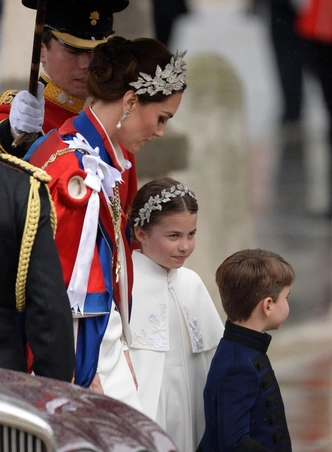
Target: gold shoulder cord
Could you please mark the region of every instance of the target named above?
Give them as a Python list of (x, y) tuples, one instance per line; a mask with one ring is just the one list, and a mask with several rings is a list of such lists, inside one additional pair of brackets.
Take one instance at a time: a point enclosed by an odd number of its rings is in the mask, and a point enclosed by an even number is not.
[[(30, 186), (25, 224), (22, 238), (15, 289), (16, 299), (16, 307), (19, 312), (24, 311), (26, 299), (26, 283), (31, 253), (39, 222), (40, 214), (40, 201), (39, 190), (41, 182), (48, 183), (52, 179), (47, 173), (20, 159), (9, 154), (1, 154), (1, 159), (5, 160), (30, 172)], [(55, 236), (56, 228), (56, 215), (54, 205), (47, 185), (45, 185), (50, 203), (50, 220), (53, 231), (53, 237)]]
[(6, 90), (0, 97), (0, 104), (4, 104), (7, 105), (12, 103), (15, 97), (18, 92), (18, 90)]
[(7, 152), (0, 143), (0, 153), (3, 154), (7, 154)]

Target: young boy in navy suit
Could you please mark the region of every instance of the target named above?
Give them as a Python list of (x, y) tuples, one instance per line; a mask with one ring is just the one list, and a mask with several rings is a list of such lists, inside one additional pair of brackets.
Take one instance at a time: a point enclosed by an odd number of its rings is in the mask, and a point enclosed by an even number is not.
[(237, 252), (229, 257), (221, 264), (216, 273), (216, 279), (227, 320), (224, 333), (211, 364), (204, 391), (205, 433), (196, 452), (288, 452), (292, 450), (281, 393), (268, 357), (266, 353), (272, 337), (265, 332), (278, 329), (287, 318), (289, 313), (288, 298), (295, 276), (292, 266), (276, 253), (259, 249), (249, 249)]

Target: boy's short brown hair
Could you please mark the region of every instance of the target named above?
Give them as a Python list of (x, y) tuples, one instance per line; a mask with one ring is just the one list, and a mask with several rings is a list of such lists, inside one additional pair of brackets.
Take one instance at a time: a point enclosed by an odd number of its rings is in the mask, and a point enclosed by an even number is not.
[(224, 311), (230, 321), (239, 321), (249, 319), (254, 309), (263, 298), (270, 297), (276, 301), (282, 289), (291, 285), (296, 277), (292, 266), (276, 253), (260, 249), (245, 249), (237, 252), (227, 258), (219, 267), (216, 272), (216, 282), (218, 286)]

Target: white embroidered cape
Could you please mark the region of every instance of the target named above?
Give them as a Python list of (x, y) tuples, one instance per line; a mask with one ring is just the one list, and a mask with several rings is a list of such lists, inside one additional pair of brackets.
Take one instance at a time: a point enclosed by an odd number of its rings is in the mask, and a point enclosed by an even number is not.
[[(193, 450), (197, 445), (204, 428), (203, 391), (209, 366), (217, 346), (223, 334), (223, 325), (212, 300), (200, 277), (194, 272), (186, 268), (168, 271), (137, 251), (133, 251), (134, 271), (133, 306), (130, 325), (132, 333), (132, 341), (130, 353), (138, 382), (138, 394), (143, 407), (143, 412), (161, 425), (174, 440), (180, 450)], [(174, 419), (168, 420), (168, 410), (179, 414), (182, 433), (172, 432)], [(181, 408), (175, 407), (176, 399), (181, 399)], [(175, 402), (171, 408), (169, 402), (165, 403), (166, 399), (171, 399)]]

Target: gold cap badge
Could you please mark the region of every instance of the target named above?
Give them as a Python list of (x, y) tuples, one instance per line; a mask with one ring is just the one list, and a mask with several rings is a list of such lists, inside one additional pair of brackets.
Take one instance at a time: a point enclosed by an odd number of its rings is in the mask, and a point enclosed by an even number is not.
[(100, 15), (98, 11), (93, 11), (92, 13), (91, 11), (89, 18), (91, 21), (91, 25), (94, 26), (96, 25), (98, 20), (100, 19)]

